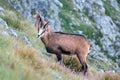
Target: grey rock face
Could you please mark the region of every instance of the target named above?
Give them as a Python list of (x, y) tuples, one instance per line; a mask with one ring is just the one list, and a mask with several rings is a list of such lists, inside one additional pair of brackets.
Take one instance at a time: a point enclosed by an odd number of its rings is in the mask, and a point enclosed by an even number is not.
[[(88, 0), (86, 1), (85, 1), (84, 5), (84, 9), (86, 9), (88, 13), (88, 16), (91, 16), (96, 24), (98, 26), (95, 26), (99, 29), (103, 36), (100, 41), (102, 45), (102, 48), (106, 51), (108, 51), (109, 55), (113, 57), (116, 53), (116, 50), (113, 45), (115, 45), (114, 43), (117, 41), (116, 38), (117, 37), (120, 35), (119, 31), (117, 30), (119, 30), (115, 23), (114, 22), (109, 16), (103, 15), (104, 13), (105, 15), (105, 8), (104, 8), (102, 0)], [(116, 0), (115, 1), (113, 0), (109, 0), (112, 4), (110, 5), (113, 5), (117, 10), (118, 8), (118, 6)], [(94, 47), (95, 49), (95, 46)]]
[(108, 16), (104, 16), (96, 15), (95, 17), (94, 15), (94, 20), (98, 26), (99, 29), (103, 35), (103, 38), (101, 40), (102, 46), (104, 50), (108, 51), (108, 52), (111, 56), (115, 56), (114, 55), (116, 52), (114, 48), (115, 47), (111, 45), (114, 45), (115, 40), (116, 42), (116, 37), (119, 36), (118, 28), (117, 27), (110, 17)]
[[(49, 18), (46, 18), (48, 22), (49, 22), (53, 29), (54, 30), (58, 31), (61, 30), (60, 23), (58, 15), (59, 11), (58, 7), (59, 6), (62, 7), (63, 6), (62, 3), (59, 2), (59, 0), (55, 0), (53, 3), (51, 0), (34, 0), (36, 1), (30, 0), (21, 0), (23, 1), (15, 0), (9, 0), (9, 1), (19, 13), (29, 20), (29, 21), (34, 22), (33, 18), (32, 17), (32, 12), (36, 11), (40, 11), (40, 12), (44, 18), (47, 17)], [(59, 5), (57, 6), (55, 5)]]
[(78, 10), (83, 11), (84, 5), (85, 0), (73, 0), (74, 8), (74, 9), (78, 11)]
[(110, 2), (111, 6), (113, 6), (118, 12), (120, 9), (116, 0), (107, 0)]

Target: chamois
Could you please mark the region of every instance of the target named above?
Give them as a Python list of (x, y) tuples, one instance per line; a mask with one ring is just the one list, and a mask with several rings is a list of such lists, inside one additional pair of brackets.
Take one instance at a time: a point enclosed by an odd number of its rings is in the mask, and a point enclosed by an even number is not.
[(86, 63), (86, 57), (88, 53), (90, 46), (89, 42), (87, 40), (83, 35), (77, 34), (71, 34), (59, 32), (52, 32), (49, 27), (51, 27), (47, 24), (49, 23), (44, 23), (46, 24), (42, 26), (38, 26), (38, 38), (41, 38), (42, 42), (43, 42), (48, 53), (52, 53), (56, 55), (59, 63), (61, 64), (62, 62), (62, 54), (70, 55), (74, 54), (77, 55), (78, 58), (82, 66), (81, 70), (79, 70), (85, 74), (83, 75), (85, 75), (88, 69), (88, 67)]

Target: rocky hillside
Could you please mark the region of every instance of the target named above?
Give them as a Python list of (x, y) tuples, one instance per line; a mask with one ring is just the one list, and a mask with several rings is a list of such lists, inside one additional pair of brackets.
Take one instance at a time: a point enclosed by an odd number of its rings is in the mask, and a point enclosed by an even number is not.
[[(32, 17), (32, 13), (35, 11), (39, 11), (42, 15), (42, 18), (49, 22), (49, 23), (52, 27), (53, 32), (54, 31), (61, 31), (69, 33), (76, 33), (85, 35), (89, 40), (91, 45), (91, 47), (87, 60), (89, 67), (93, 74), (96, 74), (97, 71), (103, 74), (100, 76), (98, 72), (96, 77), (100, 77), (102, 76), (101, 80), (102, 79), (108, 80), (110, 75), (106, 75), (109, 77), (104, 77), (103, 78), (104, 72), (108, 72), (112, 73), (116, 76), (116, 73), (120, 73), (120, 1), (118, 0), (34, 0), (36, 1), (30, 0), (0, 0), (0, 58), (1, 62), (0, 65), (1, 69), (4, 69), (2, 71), (0, 70), (3, 75), (0, 75), (0, 78), (3, 80), (5, 75), (7, 80), (8, 77), (8, 79), (15, 80), (19, 77), (23, 80), (33, 80), (33, 79), (37, 80), (41, 77), (42, 80), (50, 78), (52, 80), (68, 80), (70, 79), (81, 80), (84, 78), (81, 76), (75, 75), (74, 76), (72, 72), (66, 72), (66, 69), (60, 67), (54, 63), (55, 57), (50, 55), (49, 54), (50, 57), (46, 56), (44, 47), (40, 40), (36, 39), (35, 35), (36, 37), (37, 32), (34, 28), (32, 24), (35, 22)], [(29, 72), (29, 74), (25, 73), (20, 77), (19, 75), (21, 75), (24, 71)], [(72, 62), (67, 62), (69, 63), (73, 62), (69, 58), (68, 60)], [(46, 71), (43, 67), (47, 67)], [(47, 77), (49, 78), (45, 78), (45, 75), (49, 76)], [(14, 75), (16, 75), (16, 78), (14, 79)], [(110, 79), (115, 80), (117, 79), (112, 78)], [(43, 75), (43, 77), (41, 76), (37, 76), (39, 75)], [(73, 78), (71, 78), (71, 75), (73, 75)], [(41, 68), (41, 65), (38, 64), (43, 64)], [(3, 54), (5, 52), (6, 56)], [(22, 71), (19, 70), (20, 67)], [(4, 67), (4, 66), (8, 66), (9, 67)], [(53, 61), (53, 64), (52, 62), (48, 61)], [(32, 73), (34, 73), (33, 77)], [(63, 75), (68, 74), (65, 76)], [(49, 64), (49, 66), (46, 65)], [(44, 72), (44, 74), (41, 73)], [(42, 52), (43, 54), (40, 53)], [(17, 53), (17, 58), (16, 56)], [(37, 54), (37, 59), (36, 57)], [(50, 58), (52, 57), (53, 59)], [(41, 70), (43, 69), (44, 71)]]
[(120, 1), (118, 0), (68, 0), (70, 1), (66, 0), (34, 0), (36, 1), (30, 0), (20, 0), (22, 1), (16, 0), (8, 0), (10, 4), (12, 4), (14, 8), (15, 9), (28, 20), (32, 22), (34, 21), (32, 18), (32, 12), (35, 11), (40, 11), (40, 12), (45, 20), (49, 22), (53, 28), (54, 31), (62, 31), (70, 33), (74, 33), (83, 34), (90, 40), (91, 46), (90, 54), (89, 55), (96, 59), (101, 60), (105, 60), (103, 61), (109, 62), (108, 60), (109, 58), (113, 60), (115, 63), (118, 72), (120, 69), (120, 58), (119, 60), (120, 52)]

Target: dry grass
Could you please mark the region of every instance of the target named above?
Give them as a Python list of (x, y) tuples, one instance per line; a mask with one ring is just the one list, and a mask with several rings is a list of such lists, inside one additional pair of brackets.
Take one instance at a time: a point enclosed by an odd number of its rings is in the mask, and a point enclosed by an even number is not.
[(77, 57), (76, 56), (76, 55), (73, 56), (63, 55), (63, 63), (64, 63), (66, 67), (70, 68), (72, 71), (79, 72), (81, 68), (81, 65)]
[[(42, 56), (40, 54), (39, 56), (35, 49), (31, 48), (27, 46), (24, 47), (18, 48), (15, 50), (15, 54), (17, 55), (22, 59), (24, 59), (25, 64), (32, 66), (33, 69), (41, 71), (39, 72), (44, 74), (49, 73), (45, 70), (49, 70), (51, 69), (61, 73), (67, 74), (68, 77), (72, 80), (78, 79), (79, 80), (79, 79), (88, 80), (86, 79), (91, 80), (118, 80), (120, 79), (120, 75), (116, 73), (114, 74), (115, 73), (106, 72), (102, 73), (98, 72), (92, 72), (92, 67), (90, 70), (89, 68), (89, 73), (85, 76), (82, 75), (84, 74), (80, 74), (73, 71), (73, 69), (80, 69), (80, 66), (79, 68), (75, 66), (79, 66), (75, 64), (78, 64), (79, 62), (75, 56), (70, 57), (68, 56), (64, 56), (64, 61), (65, 65), (69, 66), (69, 68), (66, 68), (53, 62), (48, 61), (44, 60)], [(70, 62), (69, 63), (70, 58), (72, 58)], [(69, 69), (70, 67), (72, 70), (72, 71)]]
[(104, 79), (107, 80), (120, 80), (120, 74), (116, 73), (106, 72), (103, 74)]

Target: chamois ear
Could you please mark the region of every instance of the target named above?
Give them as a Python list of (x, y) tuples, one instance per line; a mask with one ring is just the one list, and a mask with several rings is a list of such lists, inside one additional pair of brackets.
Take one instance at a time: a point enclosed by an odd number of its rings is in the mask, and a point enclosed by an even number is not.
[(40, 16), (40, 12), (38, 11), (34, 12), (37, 13), (35, 14)]
[(36, 11), (36, 14), (39, 14), (39, 11)]

